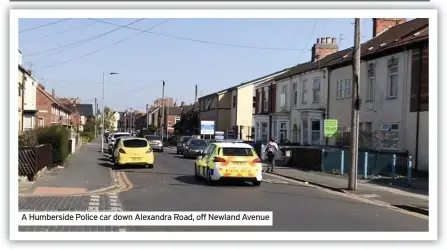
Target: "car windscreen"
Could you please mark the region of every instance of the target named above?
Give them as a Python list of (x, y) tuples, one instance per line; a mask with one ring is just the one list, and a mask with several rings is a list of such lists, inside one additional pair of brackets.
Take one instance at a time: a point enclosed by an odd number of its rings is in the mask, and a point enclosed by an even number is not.
[(148, 146), (147, 143), (147, 141), (143, 140), (135, 139), (137, 140), (124, 140), (123, 143), (124, 147), (129, 148), (143, 148)]
[(223, 156), (253, 156), (253, 152), (251, 148), (234, 148), (224, 147), (226, 148), (222, 148), (221, 151)]
[(161, 139), (161, 137), (159, 136), (146, 136), (145, 138), (150, 141), (162, 140)]
[(184, 143), (188, 142), (191, 138), (192, 137), (183, 137), (181, 141), (183, 143)]
[(191, 146), (206, 146), (207, 144), (205, 140), (191, 140), (190, 143)]
[(121, 137), (126, 136), (130, 136), (130, 134), (114, 134), (114, 136), (113, 136), (115, 139)]

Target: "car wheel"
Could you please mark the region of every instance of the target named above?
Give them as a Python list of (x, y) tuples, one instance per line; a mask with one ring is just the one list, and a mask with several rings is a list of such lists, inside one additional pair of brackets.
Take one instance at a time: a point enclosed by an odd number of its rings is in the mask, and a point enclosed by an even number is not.
[(152, 164), (146, 164), (145, 167), (148, 168), (153, 169), (154, 167), (154, 165)]
[(197, 181), (200, 180), (200, 177), (197, 170), (198, 167), (195, 163), (194, 172), (195, 181), (196, 179)]
[(211, 172), (209, 168), (210, 167), (207, 167), (206, 172), (207, 179), (207, 183), (209, 186), (213, 186), (214, 184), (214, 182), (211, 178)]
[(159, 151), (162, 152), (163, 152), (163, 148)]
[(260, 186), (261, 185), (261, 181), (258, 181), (256, 180), (251, 183), (255, 186)]

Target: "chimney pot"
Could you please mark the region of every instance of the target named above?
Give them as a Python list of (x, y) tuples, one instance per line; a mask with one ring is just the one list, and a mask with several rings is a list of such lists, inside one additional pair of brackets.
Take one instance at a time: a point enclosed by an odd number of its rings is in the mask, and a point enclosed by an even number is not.
[(55, 89), (53, 87), (52, 92), (52, 96), (54, 99), (55, 95)]
[(317, 38), (317, 42), (315, 43), (320, 44), (320, 40), (321, 42), (320, 38)]
[(336, 38), (332, 38), (332, 43), (335, 44), (337, 43)]

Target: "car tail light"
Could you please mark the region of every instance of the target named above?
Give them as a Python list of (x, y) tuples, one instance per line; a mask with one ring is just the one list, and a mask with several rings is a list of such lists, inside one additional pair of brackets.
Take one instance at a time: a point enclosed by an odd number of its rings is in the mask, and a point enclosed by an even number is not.
[(252, 163), (261, 163), (261, 162), (260, 158), (257, 158), (253, 160)]
[(146, 153), (150, 153), (154, 151), (150, 148), (149, 148)]
[(214, 162), (219, 162), (224, 163), (227, 161), (224, 159), (219, 157), (215, 157), (213, 161)]
[(123, 149), (119, 149), (119, 153), (126, 154), (126, 153)]

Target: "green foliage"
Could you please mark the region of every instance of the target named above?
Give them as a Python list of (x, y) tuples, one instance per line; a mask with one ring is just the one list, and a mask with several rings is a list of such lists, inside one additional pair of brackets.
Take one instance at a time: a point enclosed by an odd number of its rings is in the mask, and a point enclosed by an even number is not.
[(50, 127), (40, 128), (33, 130), (25, 131), (19, 138), (19, 147), (32, 147), (37, 146), (43, 144), (51, 144), (53, 152), (53, 159), (54, 163), (62, 163), (68, 156), (68, 146), (70, 131), (60, 126), (52, 126)]
[(150, 134), (152, 134), (157, 131), (157, 128), (153, 125), (149, 125), (147, 129), (147, 133)]
[[(86, 142), (90, 142), (91, 141), (95, 138), (94, 133), (95, 132), (84, 132), (86, 131), (82, 132), (81, 131), (80, 135), (82, 138), (85, 138)], [(84, 139), (83, 140), (84, 143)]]
[(93, 134), (95, 130), (95, 126), (97, 126), (96, 122), (94, 118), (88, 118), (84, 126), (83, 131), (86, 132), (93, 132)]
[[(115, 119), (114, 115), (113, 117), (114, 112), (109, 107), (105, 107), (104, 110), (105, 115), (104, 118), (104, 129), (114, 131), (112, 130), (118, 129), (114, 127)], [(102, 120), (101, 118), (101, 120), (99, 124), (101, 124)]]
[(18, 139), (19, 144), (19, 147), (33, 147), (38, 145), (37, 135), (37, 131), (35, 130), (33, 130), (23, 131), (22, 135), (19, 135), (19, 141)]
[(68, 142), (69, 144), (70, 131), (60, 126), (52, 126), (50, 127), (41, 128), (37, 129), (37, 138), (38, 144), (51, 144), (53, 151), (53, 163), (63, 163), (68, 156), (69, 152), (69, 147)]

